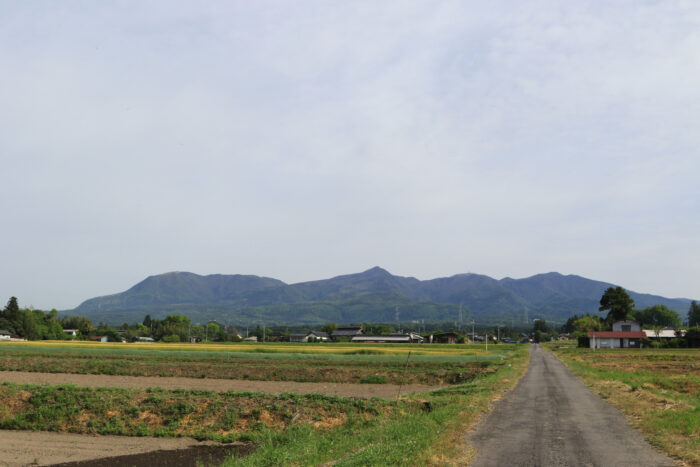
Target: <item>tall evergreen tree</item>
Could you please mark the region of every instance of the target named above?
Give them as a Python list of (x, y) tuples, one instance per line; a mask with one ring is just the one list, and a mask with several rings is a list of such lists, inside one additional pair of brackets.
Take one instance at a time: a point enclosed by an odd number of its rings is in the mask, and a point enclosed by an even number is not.
[(691, 327), (700, 326), (700, 305), (696, 301), (692, 301), (688, 313), (688, 325)]
[(599, 311), (609, 310), (606, 320), (610, 322), (623, 320), (627, 319), (631, 312), (634, 305), (634, 301), (623, 288), (618, 286), (614, 288), (610, 287), (606, 290), (601, 298), (600, 303)]

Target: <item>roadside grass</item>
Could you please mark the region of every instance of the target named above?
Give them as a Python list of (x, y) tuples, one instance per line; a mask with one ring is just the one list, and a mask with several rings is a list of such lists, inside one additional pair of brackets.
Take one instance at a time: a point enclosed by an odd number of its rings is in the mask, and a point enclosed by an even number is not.
[(642, 432), (651, 444), (670, 455), (692, 466), (700, 466), (700, 349), (599, 349), (595, 351), (549, 342), (545, 347), (552, 351), (569, 369), (580, 377), (589, 388), (619, 408), (627, 417), (631, 424)]
[(465, 440), (466, 432), (501, 394), (512, 387), (523, 374), (529, 361), (529, 354), (524, 346), (513, 353), (507, 362), (495, 364), (495, 370), (478, 376), (469, 382), (434, 392), (405, 397), (400, 400), (410, 402), (409, 408), (388, 413), (359, 428), (352, 418), (335, 430), (324, 432), (300, 426), (283, 432), (270, 433), (255, 440), (259, 447), (251, 454), (244, 457), (232, 457), (223, 465), (230, 466), (325, 465), (352, 466), (377, 465), (465, 465), (471, 461), (474, 453)]

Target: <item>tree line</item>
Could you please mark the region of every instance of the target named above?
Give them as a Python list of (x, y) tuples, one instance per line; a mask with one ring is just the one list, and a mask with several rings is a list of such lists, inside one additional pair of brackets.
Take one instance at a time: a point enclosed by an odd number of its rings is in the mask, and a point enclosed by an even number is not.
[[(236, 328), (231, 326), (225, 326), (215, 322), (203, 324), (193, 324), (188, 316), (178, 315), (169, 315), (162, 319), (152, 319), (148, 314), (141, 323), (124, 324), (116, 328), (100, 322), (96, 327), (87, 317), (74, 315), (59, 317), (57, 309), (46, 312), (29, 308), (20, 308), (16, 297), (11, 297), (4, 308), (0, 312), (0, 329), (8, 331), (12, 335), (29, 340), (48, 340), (87, 339), (97, 336), (106, 337), (108, 341), (119, 342), (123, 340), (133, 341), (146, 336), (156, 341), (173, 342), (186, 342), (192, 336), (212, 341), (240, 341)], [(64, 330), (75, 330), (75, 336), (67, 334)]]

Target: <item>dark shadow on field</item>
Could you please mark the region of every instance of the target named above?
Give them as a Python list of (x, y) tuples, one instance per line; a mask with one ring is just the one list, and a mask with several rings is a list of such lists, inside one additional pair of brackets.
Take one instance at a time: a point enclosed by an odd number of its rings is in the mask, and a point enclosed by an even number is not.
[(56, 464), (52, 467), (162, 467), (181, 466), (185, 467), (206, 466), (220, 466), (226, 458), (235, 453), (238, 456), (244, 456), (249, 454), (253, 451), (255, 446), (250, 443), (233, 443), (222, 445), (194, 446), (189, 448), (176, 450), (161, 450), (144, 453), (111, 457), (74, 462)]

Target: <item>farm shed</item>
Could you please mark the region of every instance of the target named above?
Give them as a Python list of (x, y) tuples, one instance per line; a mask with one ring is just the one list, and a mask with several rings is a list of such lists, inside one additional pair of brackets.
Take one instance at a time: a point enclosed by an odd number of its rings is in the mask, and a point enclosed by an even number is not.
[(685, 330), (664, 329), (657, 332), (658, 331), (652, 330), (646, 330), (646, 329), (642, 331), (646, 334), (646, 338), (655, 339), (671, 339), (679, 337), (683, 337), (686, 333)]
[(0, 340), (10, 340), (11, 338), (11, 334), (9, 331), (5, 330), (0, 330)]
[(590, 348), (636, 348), (640, 347), (642, 338), (646, 337), (646, 333), (639, 331), (632, 331), (628, 332), (618, 331), (597, 331), (593, 332), (589, 332), (588, 336), (590, 340)]
[(612, 331), (593, 331), (588, 333), (590, 348), (637, 348), (641, 346), (641, 339), (646, 337), (646, 334), (642, 331), (640, 326), (637, 322), (629, 320), (615, 321), (612, 326)]

